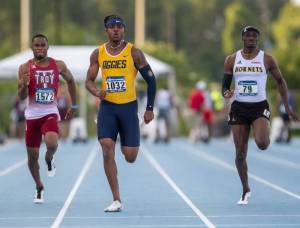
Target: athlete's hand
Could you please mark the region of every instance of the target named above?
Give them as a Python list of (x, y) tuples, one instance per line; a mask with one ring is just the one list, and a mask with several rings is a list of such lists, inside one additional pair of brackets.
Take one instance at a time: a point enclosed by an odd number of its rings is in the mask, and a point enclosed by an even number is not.
[(77, 109), (69, 108), (67, 111), (67, 112), (64, 118), (65, 120), (69, 120), (73, 118), (75, 113)]
[(144, 122), (147, 124), (153, 120), (154, 116), (154, 115), (153, 111), (145, 111), (144, 116)]
[(96, 94), (96, 96), (100, 98), (100, 100), (103, 100), (105, 98), (107, 91), (106, 90), (100, 89)]
[(224, 98), (228, 99), (231, 98), (234, 94), (234, 90), (226, 90), (223, 94)]
[(290, 120), (299, 121), (299, 120), (298, 116), (294, 113), (292, 109), (288, 108), (286, 111), (289, 116), (289, 118)]

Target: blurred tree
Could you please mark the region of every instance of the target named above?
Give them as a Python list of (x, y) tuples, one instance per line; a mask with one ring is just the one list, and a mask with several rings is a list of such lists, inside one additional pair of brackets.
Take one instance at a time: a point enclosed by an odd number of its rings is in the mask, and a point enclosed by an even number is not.
[[(177, 50), (170, 44), (169, 44), (162, 42), (153, 42), (147, 41), (143, 47), (142, 46), (143, 51), (173, 66), (176, 72), (176, 81), (179, 86), (178, 87), (178, 91), (177, 91), (179, 95), (185, 95), (187, 89), (188, 91), (189, 87), (193, 87), (194, 83), (198, 80), (194, 75), (196, 74), (194, 73), (193, 73), (187, 57), (185, 56), (184, 52)], [(180, 86), (183, 85), (185, 86)]]
[(275, 21), (272, 27), (272, 30), (274, 38), (274, 47), (273, 52), (277, 59), (280, 67), (288, 84), (290, 88), (295, 89), (299, 89), (300, 85), (300, 79), (299, 75), (300, 69), (300, 6), (294, 6), (290, 4), (286, 4), (282, 10), (277, 21)]
[(6, 57), (7, 56), (18, 51), (20, 47), (20, 31), (19, 26), (20, 22), (20, 9), (19, 0), (1, 0), (0, 15), (0, 25), (1, 23), (0, 30), (0, 58)]
[(258, 18), (253, 14), (253, 10), (248, 7), (245, 7), (240, 1), (236, 1), (229, 5), (225, 10), (225, 24), (223, 30), (222, 36), (223, 46), (223, 51), (226, 55), (230, 54), (239, 49), (242, 47), (241, 35), (241, 31), (244, 26), (249, 25), (257, 26), (258, 24)]
[(241, 31), (244, 26), (249, 25), (257, 26), (261, 30), (260, 42), (260, 46), (267, 48), (272, 48), (272, 38), (270, 32), (270, 27), (271, 21), (276, 19), (279, 12), (281, 8), (289, 0), (259, 0), (255, 1), (249, 0), (236, 0), (229, 4), (225, 10), (225, 14), (224, 18), (225, 22), (224, 27), (222, 33), (222, 49), (224, 54), (227, 55), (242, 47), (241, 36)]

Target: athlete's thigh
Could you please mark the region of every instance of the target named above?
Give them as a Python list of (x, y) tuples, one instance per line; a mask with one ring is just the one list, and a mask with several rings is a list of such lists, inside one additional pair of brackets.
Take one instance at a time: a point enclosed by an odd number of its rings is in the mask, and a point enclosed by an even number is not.
[(41, 129), (40, 119), (32, 119), (30, 120), (26, 120), (25, 133), (25, 140), (27, 148), (39, 148), (41, 143), (42, 138), (42, 134)]
[(44, 136), (44, 138), (47, 148), (53, 148), (53, 149), (57, 147), (58, 140), (59, 134), (58, 118), (57, 114), (50, 114), (42, 118), (42, 124), (41, 129), (42, 133)]
[(139, 122), (137, 112), (137, 106), (136, 102), (131, 102), (126, 105), (123, 106), (119, 116), (120, 126), (120, 130), (119, 130), (121, 142), (122, 147), (123, 146), (134, 147), (138, 147), (140, 144), (140, 135)]
[(113, 111), (111, 111), (116, 109), (115, 105), (117, 104), (111, 104), (104, 101), (102, 101), (99, 110), (97, 120), (97, 130), (98, 140), (106, 138), (110, 138), (114, 141), (116, 141), (119, 129), (119, 126), (117, 117)]
[(254, 135), (255, 141), (259, 141), (268, 142), (269, 140), (270, 128), (270, 124), (268, 119), (264, 117), (260, 117), (258, 118), (252, 122), (253, 133)]

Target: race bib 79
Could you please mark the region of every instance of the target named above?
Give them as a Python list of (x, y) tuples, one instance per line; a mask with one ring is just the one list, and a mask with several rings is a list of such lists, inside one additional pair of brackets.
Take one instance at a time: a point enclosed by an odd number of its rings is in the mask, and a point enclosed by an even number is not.
[(239, 81), (238, 84), (238, 91), (239, 95), (244, 96), (256, 96), (258, 93), (258, 88), (257, 81), (253, 80), (246, 80), (244, 81)]

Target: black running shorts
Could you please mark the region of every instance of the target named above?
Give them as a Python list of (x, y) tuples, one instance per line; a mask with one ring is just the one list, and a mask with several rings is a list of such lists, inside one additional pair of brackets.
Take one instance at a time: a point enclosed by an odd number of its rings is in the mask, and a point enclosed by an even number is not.
[(261, 117), (263, 117), (269, 120), (270, 118), (270, 114), (269, 105), (266, 99), (264, 101), (252, 103), (248, 102), (241, 102), (235, 101), (231, 104), (231, 108), (228, 119), (228, 124), (231, 125), (246, 124), (251, 125), (253, 121)]

